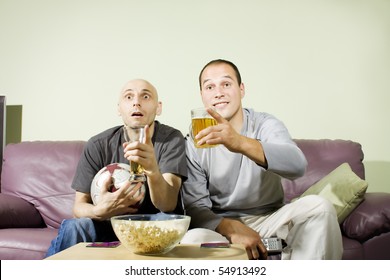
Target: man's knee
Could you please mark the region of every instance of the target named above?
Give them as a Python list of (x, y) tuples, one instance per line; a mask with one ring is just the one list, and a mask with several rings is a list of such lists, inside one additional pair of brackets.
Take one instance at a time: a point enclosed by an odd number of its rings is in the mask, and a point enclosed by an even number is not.
[(318, 213), (329, 213), (333, 215), (337, 215), (336, 211), (333, 205), (329, 200), (318, 195), (308, 195), (301, 198), (299, 199), (306, 204), (314, 211)]
[(62, 230), (67, 231), (84, 231), (90, 229), (92, 226), (93, 228), (93, 222), (91, 219), (87, 218), (74, 218), (72, 219), (67, 219), (62, 222), (61, 226)]
[(202, 228), (195, 228), (188, 231), (187, 232), (184, 236), (181, 241), (182, 244), (195, 244), (207, 242), (229, 242), (225, 237), (218, 233), (214, 231), (208, 229)]

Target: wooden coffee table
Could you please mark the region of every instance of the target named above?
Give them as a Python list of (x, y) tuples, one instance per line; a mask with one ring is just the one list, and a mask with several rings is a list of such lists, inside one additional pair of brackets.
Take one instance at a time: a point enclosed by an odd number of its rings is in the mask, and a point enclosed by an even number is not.
[(176, 260), (181, 259), (194, 260), (198, 259), (231, 260), (248, 260), (245, 248), (241, 245), (232, 245), (228, 248), (202, 248), (198, 245), (190, 245), (180, 244), (178, 245), (168, 253), (159, 255), (143, 255), (133, 254), (122, 245), (115, 248), (85, 247), (88, 243), (81, 243), (49, 257), (45, 260)]

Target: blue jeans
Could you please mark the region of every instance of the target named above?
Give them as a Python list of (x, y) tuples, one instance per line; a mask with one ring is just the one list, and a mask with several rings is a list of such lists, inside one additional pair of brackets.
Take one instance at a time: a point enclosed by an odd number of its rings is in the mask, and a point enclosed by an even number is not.
[(95, 221), (91, 219), (87, 218), (76, 218), (70, 219), (63, 220), (59, 229), (57, 237), (52, 241), (50, 246), (46, 254), (46, 258), (72, 246), (80, 242), (103, 242), (116, 241), (118, 240), (112, 228), (111, 224), (109, 220), (105, 221)]

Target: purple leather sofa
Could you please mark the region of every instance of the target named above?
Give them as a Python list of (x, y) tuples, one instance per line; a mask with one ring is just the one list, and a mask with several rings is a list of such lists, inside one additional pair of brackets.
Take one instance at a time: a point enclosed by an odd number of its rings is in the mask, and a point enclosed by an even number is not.
[[(74, 192), (70, 186), (81, 153), (85, 143), (81, 141), (35, 141), (8, 145), (5, 147), (1, 178), (0, 209), (0, 259), (43, 259), (51, 241), (56, 235), (61, 221), (72, 216), (72, 207), (74, 200)], [(347, 218), (341, 225), (343, 235), (344, 259), (390, 259), (390, 193), (367, 193), (364, 200)], [(303, 193), (306, 189), (344, 162), (348, 162), (357, 175), (364, 179), (363, 153), (360, 145), (354, 142), (341, 140), (296, 140), (308, 159), (309, 164), (306, 175), (294, 181), (284, 181), (285, 193), (287, 202)]]
[(4, 152), (1, 179), (0, 208), (0, 259), (17, 259), (22, 260), (43, 259), (52, 239), (56, 236), (59, 227), (63, 219), (72, 217), (72, 210), (74, 199), (74, 191), (70, 188), (78, 161), (85, 143), (81, 141), (36, 141), (6, 145)]
[[(390, 260), (390, 193), (371, 193), (367, 192), (361, 204), (359, 204), (343, 222), (341, 225), (344, 252), (343, 259), (353, 260), (354, 259), (368, 259), (372, 260), (381, 259), (385, 259)], [(312, 185), (328, 174), (344, 162), (348, 162), (352, 169), (360, 178), (365, 179), (365, 171), (363, 161), (364, 155), (360, 144), (352, 141), (340, 140), (304, 140), (295, 140), (305, 155), (308, 162), (308, 166), (304, 176), (292, 181), (284, 180), (283, 183), (286, 202), (300, 195)]]

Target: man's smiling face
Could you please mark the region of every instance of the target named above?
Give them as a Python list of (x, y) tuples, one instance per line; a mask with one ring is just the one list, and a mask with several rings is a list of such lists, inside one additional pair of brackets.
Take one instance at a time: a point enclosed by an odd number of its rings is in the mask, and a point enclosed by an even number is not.
[(212, 107), (223, 117), (228, 120), (231, 120), (236, 114), (242, 110), (241, 100), (245, 93), (243, 83), (239, 84), (233, 68), (229, 65), (225, 63), (220, 63), (216, 64), (211, 64), (205, 68), (201, 76), (201, 94), (203, 103), (205, 107)]

